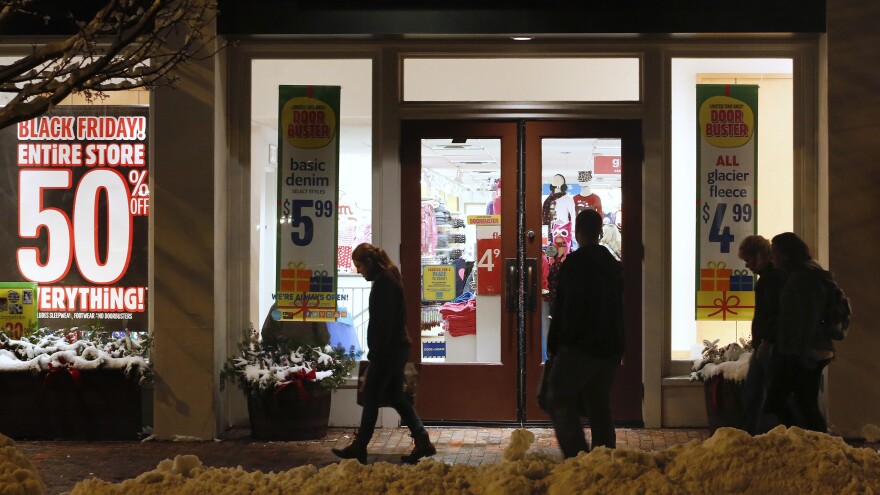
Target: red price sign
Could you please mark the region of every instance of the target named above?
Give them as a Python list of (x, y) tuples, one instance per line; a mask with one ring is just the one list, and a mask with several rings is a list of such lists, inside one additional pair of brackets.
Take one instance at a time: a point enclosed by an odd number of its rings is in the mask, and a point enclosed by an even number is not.
[(594, 157), (594, 172), (597, 174), (621, 174), (622, 156), (617, 156), (600, 155)]
[(500, 294), (501, 289), (500, 280), (501, 280), (500, 273), (502, 269), (500, 262), (500, 236), (495, 238), (481, 239), (477, 239), (477, 293), (482, 295), (491, 294)]

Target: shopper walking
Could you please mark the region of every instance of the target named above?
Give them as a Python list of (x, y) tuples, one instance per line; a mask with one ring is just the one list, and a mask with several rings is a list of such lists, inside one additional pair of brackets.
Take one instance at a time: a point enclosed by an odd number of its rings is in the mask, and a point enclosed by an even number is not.
[[(779, 377), (780, 373), (772, 371), (772, 367), (784, 364), (773, 359), (774, 349), (773, 342), (779, 310), (779, 301), (784, 281), (782, 272), (774, 267), (771, 262), (771, 242), (759, 235), (752, 235), (745, 238), (741, 243), (738, 250), (738, 256), (757, 277), (754, 287), (755, 295), (755, 310), (751, 328), (752, 338), (752, 355), (742, 391), (743, 397), (743, 415), (740, 428), (753, 435), (758, 434), (764, 410), (764, 400), (771, 376)], [(781, 421), (787, 418), (785, 411), (769, 411), (776, 414)]]
[(580, 248), (567, 256), (560, 269), (555, 303), (552, 312), (552, 321), (548, 332), (547, 347), (552, 363), (549, 372), (547, 396), (547, 406), (563, 456), (569, 458), (589, 449), (580, 420), (579, 402), (583, 397), (591, 430), (593, 446), (616, 447), (616, 440), (610, 403), (610, 390), (624, 350), (622, 290), (622, 266), (607, 249), (599, 244), (602, 233), (602, 217), (596, 210), (588, 209), (577, 215), (575, 236)]
[(409, 428), (416, 446), (409, 455), (400, 457), (403, 463), (416, 463), (419, 459), (436, 454), (436, 450), (414, 408), (403, 393), (404, 369), (408, 359), (411, 342), (405, 329), (406, 311), (400, 272), (383, 249), (367, 243), (357, 245), (352, 254), (352, 259), (358, 273), (373, 284), (369, 299), (369, 320), (367, 336), (369, 366), (363, 389), (363, 407), (360, 425), (352, 444), (342, 449), (331, 449), (334, 454), (345, 459), (355, 458), (364, 465), (367, 460), (367, 446), (374, 432), (380, 405), (387, 404), (394, 408)]
[(823, 279), (831, 276), (812, 257), (806, 243), (794, 233), (788, 232), (775, 236), (772, 240), (772, 264), (783, 272), (785, 279), (781, 294), (776, 339), (776, 346), (782, 358), (787, 361), (787, 376), (782, 376), (777, 382), (781, 386), (767, 397), (768, 402), (779, 404), (792, 396), (799, 416), (790, 422), (797, 426), (814, 431), (827, 432), (827, 424), (819, 406), (818, 398), (823, 370), (834, 358), (834, 347), (831, 339), (824, 331), (823, 323), (828, 297), (826, 286)]

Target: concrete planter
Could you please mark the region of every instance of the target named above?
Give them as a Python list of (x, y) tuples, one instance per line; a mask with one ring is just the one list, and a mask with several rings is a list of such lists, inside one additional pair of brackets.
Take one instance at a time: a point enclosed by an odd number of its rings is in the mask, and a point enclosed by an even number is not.
[(269, 440), (298, 440), (319, 439), (325, 437), (329, 423), (331, 399), (331, 391), (323, 388), (311, 382), (304, 382), (303, 387), (303, 394), (293, 385), (286, 387), (278, 392), (273, 391), (260, 394), (248, 394), (248, 408), (251, 427), (251, 436), (256, 439)]
[(739, 427), (743, 411), (743, 405), (741, 396), (742, 390), (742, 383), (724, 379), (723, 375), (716, 375), (704, 382), (704, 388), (705, 404), (710, 432), (714, 434), (715, 430), (721, 427)]
[(0, 432), (13, 439), (32, 440), (44, 439), (75, 440), (135, 440), (141, 434), (143, 427), (142, 388), (136, 377), (126, 377), (121, 370), (90, 370), (84, 371), (61, 369), (55, 371), (36, 374), (26, 371), (0, 372), (0, 388), (2, 395), (0, 402)]

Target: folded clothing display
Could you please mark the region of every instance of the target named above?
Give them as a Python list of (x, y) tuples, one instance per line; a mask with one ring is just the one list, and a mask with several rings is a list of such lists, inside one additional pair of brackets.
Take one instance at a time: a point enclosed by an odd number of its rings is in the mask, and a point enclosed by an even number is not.
[(466, 301), (460, 302), (452, 302), (444, 304), (439, 311), (445, 323), (446, 330), (450, 336), (455, 337), (466, 335), (476, 334), (476, 297)]

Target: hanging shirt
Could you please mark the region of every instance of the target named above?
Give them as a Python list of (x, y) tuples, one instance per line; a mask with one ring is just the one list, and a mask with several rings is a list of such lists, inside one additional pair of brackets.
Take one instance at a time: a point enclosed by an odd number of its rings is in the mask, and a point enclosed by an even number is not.
[(554, 224), (564, 224), (570, 222), (574, 225), (576, 221), (576, 216), (577, 214), (574, 201), (572, 195), (562, 194), (556, 201)]
[(573, 202), (574, 200), (576, 214), (578, 214), (585, 209), (590, 208), (596, 210), (600, 215), (604, 215), (602, 209), (601, 198), (594, 193), (585, 196), (578, 194), (573, 197)]
[(555, 218), (556, 210), (556, 200), (566, 194), (563, 192), (551, 193), (545, 200), (542, 209), (542, 224), (547, 225), (552, 224)]
[(437, 226), (434, 208), (430, 204), (422, 203), (421, 208), (421, 255), (433, 256), (436, 248), (437, 232)]

